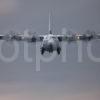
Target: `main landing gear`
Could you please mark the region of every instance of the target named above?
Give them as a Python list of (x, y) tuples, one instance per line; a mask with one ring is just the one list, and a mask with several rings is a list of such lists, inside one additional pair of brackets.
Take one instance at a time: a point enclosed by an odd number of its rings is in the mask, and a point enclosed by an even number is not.
[(61, 52), (61, 48), (59, 47), (58, 46), (57, 51), (57, 52), (59, 56)]
[[(59, 56), (61, 52), (61, 48), (59, 46), (57, 49), (57, 53)], [(51, 46), (48, 52), (51, 53), (53, 52), (53, 47)], [(45, 51), (45, 50), (42, 46), (41, 51), (42, 56), (43, 55)]]
[(41, 51), (42, 56), (43, 55), (45, 51), (45, 50), (42, 46)]

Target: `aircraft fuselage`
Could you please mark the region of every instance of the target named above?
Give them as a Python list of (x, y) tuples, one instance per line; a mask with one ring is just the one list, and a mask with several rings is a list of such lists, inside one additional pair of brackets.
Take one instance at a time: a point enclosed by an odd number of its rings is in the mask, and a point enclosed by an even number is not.
[(42, 54), (46, 51), (50, 52), (57, 51), (58, 53), (59, 54), (60, 54), (60, 50), (61, 50), (60, 44), (58, 38), (52, 36), (55, 36), (52, 34), (47, 34), (49, 35), (45, 35), (43, 41), (41, 48), (41, 52)]

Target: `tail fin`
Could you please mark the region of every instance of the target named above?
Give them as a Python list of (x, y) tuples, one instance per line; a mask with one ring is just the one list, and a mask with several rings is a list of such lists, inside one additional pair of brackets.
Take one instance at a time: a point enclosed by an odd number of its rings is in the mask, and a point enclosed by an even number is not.
[(49, 31), (48, 29), (50, 35), (51, 33), (52, 35), (51, 23), (51, 13), (49, 13)]

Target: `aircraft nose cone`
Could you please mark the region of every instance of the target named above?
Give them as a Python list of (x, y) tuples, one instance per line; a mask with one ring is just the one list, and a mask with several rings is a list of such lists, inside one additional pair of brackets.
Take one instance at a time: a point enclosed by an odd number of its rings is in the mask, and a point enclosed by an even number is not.
[(54, 43), (54, 41), (55, 40), (51, 39), (47, 42), (50, 43)]

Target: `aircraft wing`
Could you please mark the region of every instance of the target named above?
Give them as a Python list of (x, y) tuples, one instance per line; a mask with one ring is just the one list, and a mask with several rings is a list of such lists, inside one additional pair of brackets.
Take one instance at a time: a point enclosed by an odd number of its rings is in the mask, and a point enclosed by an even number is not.
[(25, 36), (21, 34), (14, 35), (8, 34), (6, 35), (0, 35), (0, 40), (13, 41), (20, 41), (33, 42), (38, 42), (43, 40), (44, 36), (45, 35), (40, 35), (36, 36), (32, 35), (34, 36)]
[(77, 34), (73, 35), (57, 35), (55, 36), (59, 39), (58, 40), (62, 42), (63, 41), (69, 41), (69, 42), (81, 40), (84, 41), (88, 41), (94, 39), (100, 39), (100, 34), (93, 34), (95, 35), (91, 34)]
[[(28, 35), (29, 36), (25, 36), (22, 34), (9, 34), (5, 35), (0, 35), (0, 40), (13, 41), (19, 41), (34, 42), (39, 42), (43, 41), (43, 40), (45, 36), (46, 35), (35, 35), (33, 34), (32, 36)], [(87, 41), (94, 39), (100, 39), (100, 34), (81, 34), (67, 35), (69, 34), (65, 35), (61, 34), (63, 35), (53, 35), (54, 38), (59, 38), (57, 39), (61, 42), (64, 41), (73, 42), (71, 41), (76, 41), (80, 40)]]
[(22, 41), (31, 42), (39, 42), (43, 41), (44, 35), (38, 35), (38, 36), (26, 37), (22, 37)]
[(71, 35), (58, 35), (56, 36), (60, 42), (65, 41), (74, 41), (75, 39), (75, 37)]

